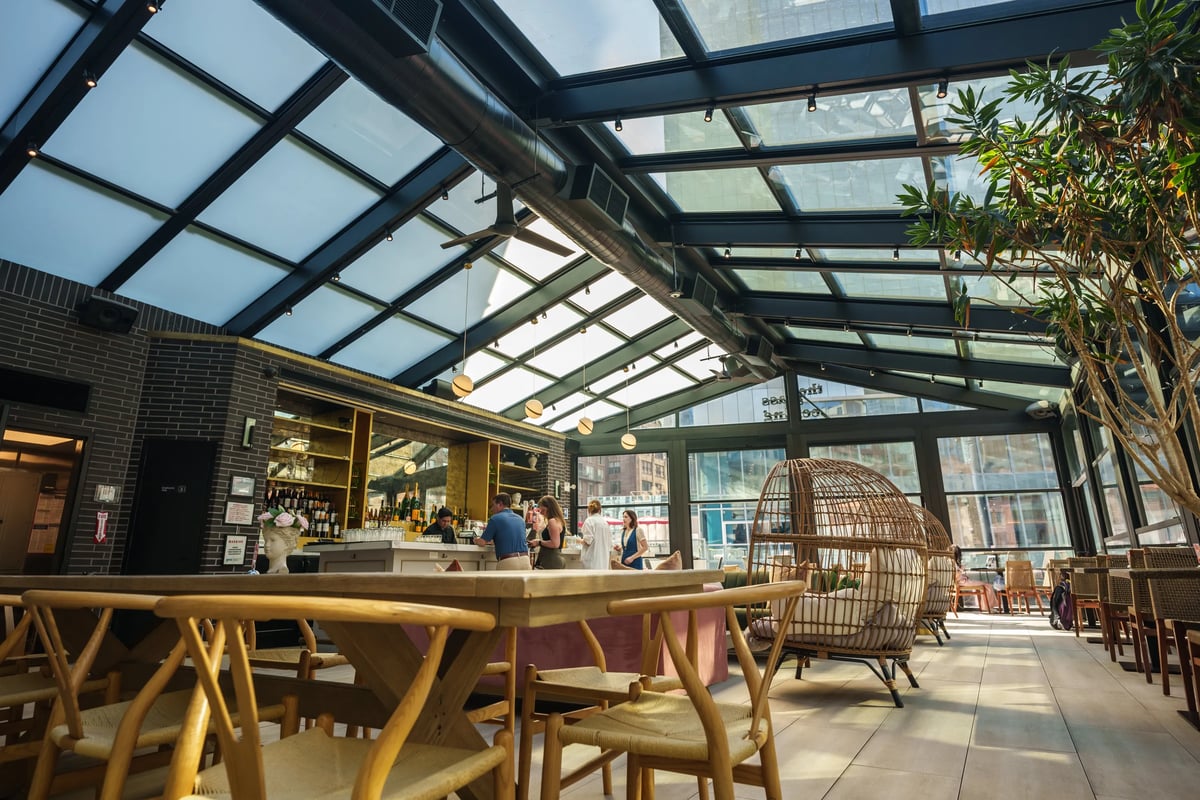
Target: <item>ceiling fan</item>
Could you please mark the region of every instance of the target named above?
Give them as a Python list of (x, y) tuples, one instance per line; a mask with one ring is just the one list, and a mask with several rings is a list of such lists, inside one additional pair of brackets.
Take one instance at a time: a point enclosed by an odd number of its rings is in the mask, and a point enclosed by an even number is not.
[(516, 223), (513, 208), (512, 188), (508, 184), (497, 182), (495, 191), (497, 210), (496, 221), (488, 228), (453, 239), (442, 244), (443, 249), (492, 237), (513, 238), (543, 249), (560, 256), (570, 256), (573, 250), (533, 231), (521, 227)]

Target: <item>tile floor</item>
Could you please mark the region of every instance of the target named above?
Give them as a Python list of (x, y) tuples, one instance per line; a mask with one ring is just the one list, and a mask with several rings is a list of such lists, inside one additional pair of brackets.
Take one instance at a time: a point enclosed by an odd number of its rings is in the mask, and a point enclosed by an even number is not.
[[(919, 637), (910, 663), (921, 685), (915, 689), (900, 679), (905, 708), (895, 708), (882, 684), (864, 666), (815, 661), (799, 681), (794, 678), (794, 661), (786, 662), (774, 680), (771, 695), (785, 799), (850, 800), (887, 796), (888, 800), (978, 800), (1026, 798), (1064, 800), (1115, 800), (1119, 798), (1200, 797), (1200, 733), (1176, 712), (1185, 706), (1178, 676), (1174, 676), (1173, 696), (1164, 697), (1156, 675), (1154, 685), (1112, 663), (1101, 645), (1049, 627), (1045, 616), (963, 614), (947, 621), (953, 639), (941, 648), (928, 636)], [(687, 800), (699, 796), (694, 779), (659, 772), (657, 796), (662, 800)], [(579, 800), (603, 797), (598, 774), (563, 791), (563, 797)], [(738, 676), (712, 689), (721, 699), (738, 700), (746, 696)], [(568, 767), (590, 755), (586, 748), (572, 746), (563, 756)], [(538, 797), (541, 753), (535, 755), (531, 797)], [(615, 762), (616, 797), (624, 797), (622, 761)], [(762, 800), (762, 790), (739, 786), (738, 797)], [(322, 677), (351, 677), (348, 668), (337, 668)], [(273, 738), (274, 726), (264, 726), (265, 738)]]

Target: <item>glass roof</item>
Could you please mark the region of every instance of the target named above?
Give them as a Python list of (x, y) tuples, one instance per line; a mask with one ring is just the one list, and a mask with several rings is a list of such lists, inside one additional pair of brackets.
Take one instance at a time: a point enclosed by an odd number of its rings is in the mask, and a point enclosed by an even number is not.
[[(981, 197), (978, 165), (946, 147), (963, 133), (947, 121), (957, 88), (972, 86), (998, 98), (1008, 69), (1025, 63), (1027, 47), (995, 34), (1007, 15), (1028, 14), (1028, 3), (951, 0), (916, 2), (912, 19), (893, 19), (888, 0), (717, 3), (700, 0), (462, 0), (463, 13), (442, 15), (435, 35), (491, 95), (489, 102), (521, 117), (495, 147), (458, 126), (488, 123), (456, 79), (398, 87), (377, 74), (348, 75), (336, 53), (322, 53), (322, 31), (292, 30), (255, 0), (172, 1), (155, 14), (124, 22), (91, 0), (30, 0), (3, 5), (0, 27), (22, 33), (0, 51), (0, 215), (0, 257), (417, 389), (465, 370), (478, 386), (465, 403), (516, 419), (534, 391), (550, 400), (539, 425), (570, 432), (581, 413), (619, 428), (628, 407), (636, 425), (710, 399), (721, 355), (740, 352), (751, 335), (773, 344), (772, 364), (751, 379), (844, 361), (867, 386), (871, 350), (888, 352), (890, 380), (910, 376), (912, 395), (929, 386), (927, 365), (946, 363), (936, 382), (1015, 399), (1059, 390), (1068, 377), (1038, 333), (1003, 316), (1039, 290), (1032, 279), (1009, 280), (937, 250), (911, 248), (896, 219), (902, 186), (938, 184)], [(1089, 69), (1089, 47), (1117, 23), (1081, 14), (1114, 5), (1104, 0), (1044, 0), (1077, 70)], [(626, 218), (614, 228), (570, 196), (567, 180), (593, 160), (631, 197)], [(519, 224), (568, 248), (561, 256), (512, 236), (443, 248), (447, 240), (486, 229), (498, 219), (496, 176), (514, 186), (513, 212)], [(530, 150), (566, 164), (553, 190), (526, 196), (549, 219), (575, 221), (562, 232), (524, 206), (524, 181), (548, 179), (544, 171), (485, 176), (475, 165), (524, 162)], [(979, 63), (938, 65), (954, 76), (949, 97), (937, 98), (939, 78), (915, 52), (939, 52), (952, 35), (956, 52), (979, 52)], [(972, 340), (954, 339), (951, 298), (961, 275), (973, 300)], [(98, 35), (113, 45), (109, 60), (70, 67), (77, 43)], [(715, 289), (717, 311), (702, 311), (687, 296), (699, 285)], [(955, 365), (977, 361), (985, 388), (954, 374)], [(684, 298), (668, 298), (674, 254)], [(88, 91), (76, 82), (95, 69), (98, 84)], [(1030, 111), (1005, 105), (1006, 117)]]

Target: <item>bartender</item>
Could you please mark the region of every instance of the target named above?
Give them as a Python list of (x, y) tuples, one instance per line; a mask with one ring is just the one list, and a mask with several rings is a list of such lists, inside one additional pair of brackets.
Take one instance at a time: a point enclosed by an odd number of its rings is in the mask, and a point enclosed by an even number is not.
[(436, 520), (431, 523), (424, 532), (424, 535), (439, 535), (443, 544), (457, 544), (456, 533), (452, 525), (453, 517), (453, 513), (446, 507), (442, 507), (438, 510)]

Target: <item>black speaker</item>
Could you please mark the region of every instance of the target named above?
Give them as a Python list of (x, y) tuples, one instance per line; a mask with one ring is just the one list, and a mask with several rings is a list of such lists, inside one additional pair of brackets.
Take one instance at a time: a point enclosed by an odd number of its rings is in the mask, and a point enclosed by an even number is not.
[(125, 333), (130, 332), (139, 313), (137, 309), (131, 306), (97, 296), (92, 296), (79, 306), (80, 322), (84, 325), (108, 332)]

